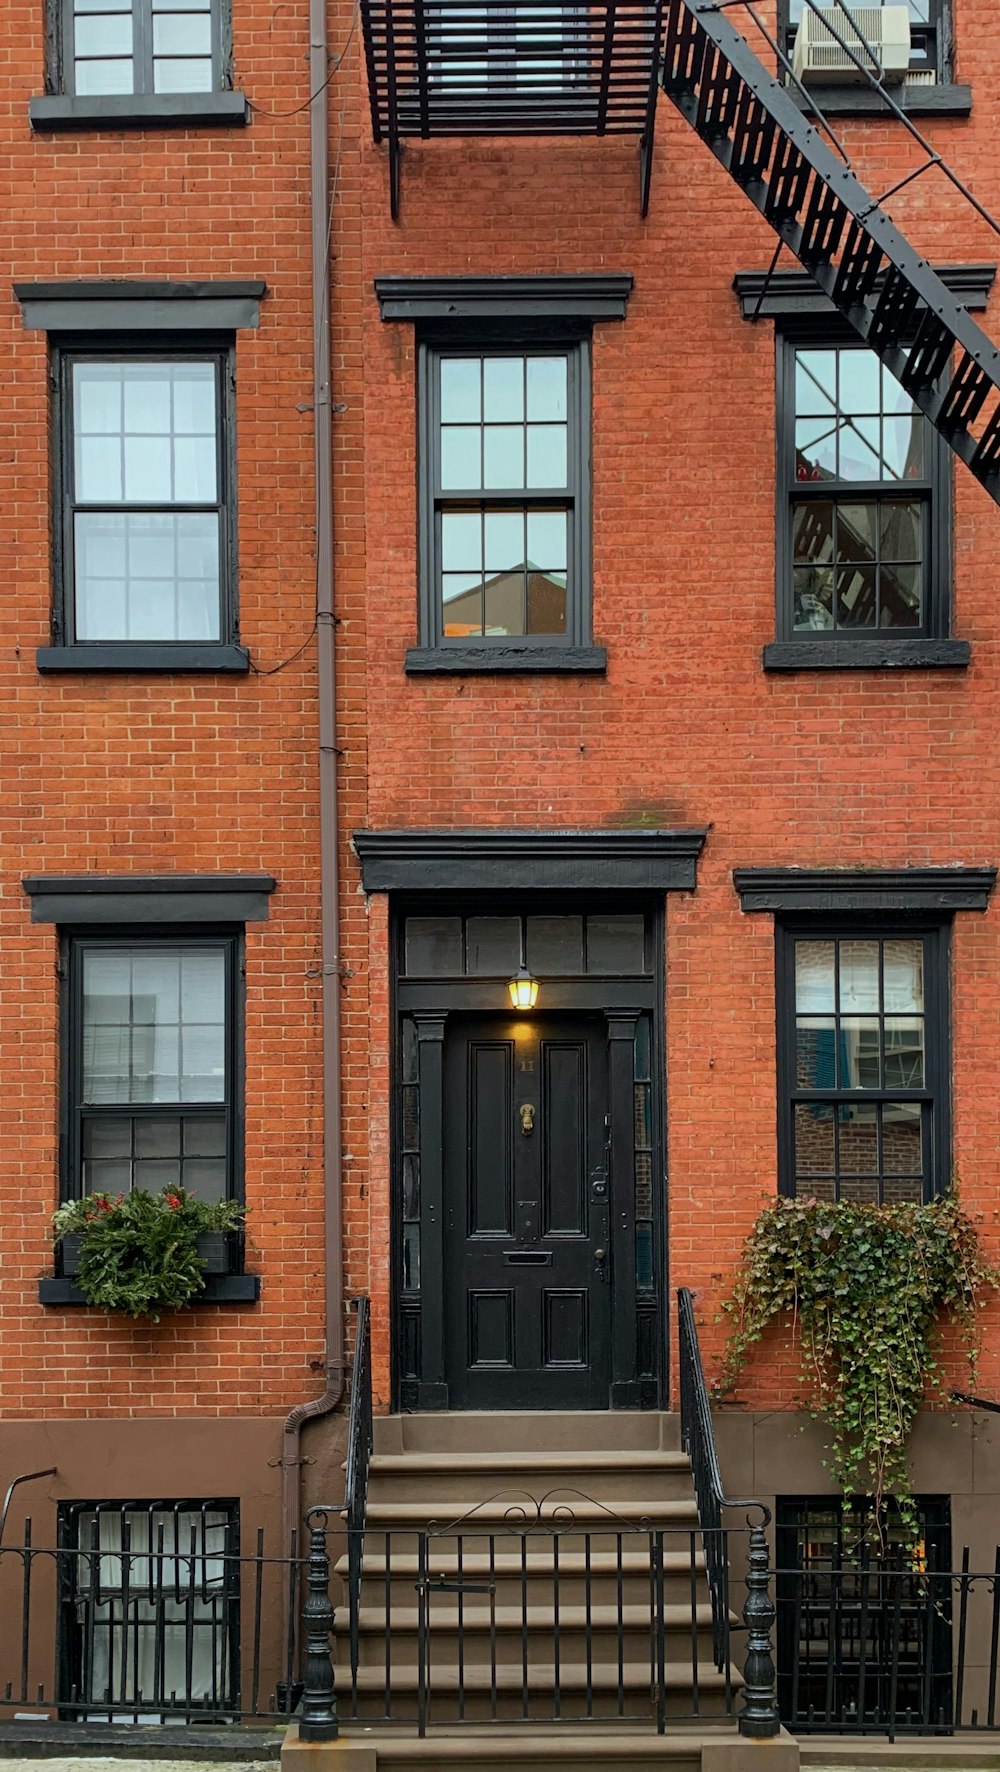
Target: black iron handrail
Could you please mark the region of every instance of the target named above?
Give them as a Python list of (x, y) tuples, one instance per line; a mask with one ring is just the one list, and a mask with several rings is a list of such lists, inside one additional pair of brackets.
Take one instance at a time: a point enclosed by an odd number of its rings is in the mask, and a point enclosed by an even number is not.
[(745, 1513), (750, 1532), (745, 1619), (749, 1632), (744, 1711), (740, 1719), (741, 1731), (748, 1736), (775, 1734), (777, 1722), (774, 1694), (774, 1669), (770, 1641), (775, 1606), (770, 1590), (770, 1558), (767, 1536), (772, 1511), (757, 1498), (728, 1496), (723, 1487), (690, 1289), (682, 1287), (678, 1294), (681, 1440), (691, 1465), (711, 1599), (716, 1666), (721, 1667), (729, 1632), (729, 1577), (727, 1540), (723, 1527), (723, 1510), (737, 1509)]
[(373, 1446), (373, 1422), (369, 1299), (364, 1295), (356, 1300), (357, 1318), (356, 1340), (351, 1383), (344, 1508), (343, 1512), (348, 1534), (348, 1568), (352, 1672), (356, 1677), (358, 1662), (361, 1579), (370, 1459)]

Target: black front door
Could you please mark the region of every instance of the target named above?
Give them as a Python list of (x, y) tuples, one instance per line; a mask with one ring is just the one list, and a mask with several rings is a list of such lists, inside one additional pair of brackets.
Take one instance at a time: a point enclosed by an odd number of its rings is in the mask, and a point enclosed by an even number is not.
[(451, 1408), (608, 1408), (611, 1373), (610, 1182), (607, 1163), (608, 1041), (604, 1016), (455, 1016), (448, 1016), (444, 1047), (443, 1184), (445, 1365)]

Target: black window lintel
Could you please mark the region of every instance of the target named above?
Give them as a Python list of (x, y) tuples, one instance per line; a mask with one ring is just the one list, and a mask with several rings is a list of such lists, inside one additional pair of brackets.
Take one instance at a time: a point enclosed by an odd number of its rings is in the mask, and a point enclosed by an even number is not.
[(889, 870), (870, 869), (846, 870), (779, 868), (737, 868), (732, 874), (743, 912), (862, 914), (918, 914), (931, 919), (944, 919), (961, 910), (984, 911), (997, 878), (997, 868), (931, 867)]
[[(784, 320), (812, 317), (839, 320), (837, 309), (805, 270), (794, 269), (769, 273), (761, 270), (740, 271), (735, 274), (732, 286), (740, 302), (741, 318), (748, 320), (756, 318)], [(997, 273), (997, 264), (985, 262), (934, 266), (937, 275), (971, 313), (985, 310)], [(884, 282), (884, 272), (876, 279), (874, 302)], [(760, 315), (755, 312), (760, 301)], [(847, 327), (847, 336), (854, 336)]]
[(270, 875), (218, 875), (208, 876), (169, 874), (157, 876), (48, 876), (23, 878), (22, 885), (31, 902), (32, 923), (130, 925), (250, 922), (268, 920), (270, 895), (277, 883)]
[(704, 829), (614, 831), (610, 830), (425, 830), (354, 831), (353, 842), (360, 861), (364, 891), (464, 892), (484, 890), (633, 891), (695, 890), (697, 863), (708, 832)]
[(460, 320), (518, 321), (531, 318), (578, 319), (588, 321), (624, 318), (634, 279), (630, 274), (505, 277), (387, 277), (374, 279), (383, 321)]
[(261, 301), (268, 291), (263, 280), (178, 282), (131, 280), (111, 281), (69, 280), (60, 282), (14, 283), (13, 292), (21, 306), (24, 328), (31, 330), (96, 333), (149, 332), (229, 332), (259, 326)]

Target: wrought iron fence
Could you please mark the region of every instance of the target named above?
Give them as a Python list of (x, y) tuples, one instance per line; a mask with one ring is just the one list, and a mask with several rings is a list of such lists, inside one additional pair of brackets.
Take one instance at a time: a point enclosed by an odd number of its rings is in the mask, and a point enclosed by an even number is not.
[(778, 1692), (782, 1720), (796, 1733), (835, 1733), (932, 1735), (997, 1728), (1000, 1633), (1000, 1546), (991, 1571), (972, 1570), (967, 1546), (957, 1570), (934, 1568), (933, 1549), (924, 1557), (881, 1559), (866, 1546), (857, 1561), (823, 1569), (799, 1567), (776, 1572), (778, 1603)]
[(61, 1721), (218, 1722), (276, 1718), (290, 1713), (298, 1699), (293, 1623), (299, 1606), (303, 1565), (293, 1541), (291, 1556), (269, 1556), (263, 1531), (257, 1533), (253, 1554), (240, 1551), (236, 1510), (223, 1504), (162, 1501), (74, 1506), (61, 1512), (56, 1546), (36, 1546), (29, 1518), (21, 1542), (0, 1547), (0, 1719), (42, 1712)]

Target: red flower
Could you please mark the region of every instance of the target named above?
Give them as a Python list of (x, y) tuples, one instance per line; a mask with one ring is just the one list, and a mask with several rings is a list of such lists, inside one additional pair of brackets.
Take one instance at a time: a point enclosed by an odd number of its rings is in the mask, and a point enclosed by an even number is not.
[(171, 1210), (176, 1210), (180, 1208), (181, 1202), (180, 1198), (175, 1193), (168, 1193), (166, 1196), (167, 1203)]

